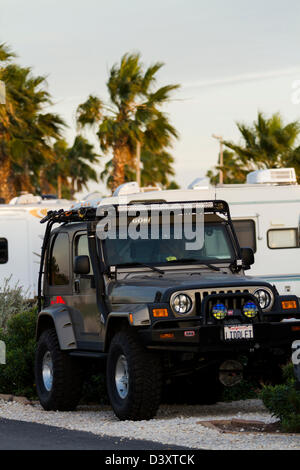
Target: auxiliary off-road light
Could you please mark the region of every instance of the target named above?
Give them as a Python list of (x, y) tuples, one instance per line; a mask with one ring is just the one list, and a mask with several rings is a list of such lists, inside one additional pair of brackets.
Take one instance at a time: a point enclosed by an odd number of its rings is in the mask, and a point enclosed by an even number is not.
[(218, 320), (224, 320), (227, 314), (227, 309), (225, 305), (221, 303), (218, 303), (213, 307), (211, 312), (214, 318)]
[(259, 311), (257, 306), (254, 302), (248, 301), (243, 307), (243, 314), (248, 318), (253, 318), (257, 316)]

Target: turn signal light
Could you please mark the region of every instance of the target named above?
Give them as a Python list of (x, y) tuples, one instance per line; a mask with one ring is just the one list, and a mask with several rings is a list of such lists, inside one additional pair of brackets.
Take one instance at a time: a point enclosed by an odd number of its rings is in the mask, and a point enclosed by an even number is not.
[(295, 301), (282, 301), (282, 309), (297, 309), (297, 302)]
[(170, 339), (174, 338), (174, 334), (170, 333), (166, 333), (164, 334), (160, 334), (160, 338), (163, 339)]
[(164, 317), (168, 317), (168, 309), (153, 309), (153, 317), (159, 318)]

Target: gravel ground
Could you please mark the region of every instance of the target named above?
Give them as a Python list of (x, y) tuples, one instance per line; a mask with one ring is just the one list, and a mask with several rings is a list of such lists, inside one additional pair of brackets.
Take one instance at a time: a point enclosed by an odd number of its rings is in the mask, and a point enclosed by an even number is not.
[(106, 406), (100, 407), (80, 407), (74, 412), (45, 412), (39, 404), (28, 405), (0, 400), (0, 417), (30, 422), (34, 422), (61, 427), (66, 429), (88, 431), (98, 435), (114, 436), (124, 438), (149, 440), (166, 444), (186, 446), (191, 448), (233, 450), (241, 449), (274, 450), (300, 449), (300, 435), (295, 434), (237, 433), (223, 433), (200, 425), (198, 421), (235, 418), (240, 419), (261, 421), (271, 423), (276, 421), (267, 411), (260, 400), (249, 400), (224, 403), (208, 406), (197, 406), (165, 405), (161, 406), (156, 418), (150, 421), (133, 422), (129, 421), (120, 422), (115, 416), (110, 407)]

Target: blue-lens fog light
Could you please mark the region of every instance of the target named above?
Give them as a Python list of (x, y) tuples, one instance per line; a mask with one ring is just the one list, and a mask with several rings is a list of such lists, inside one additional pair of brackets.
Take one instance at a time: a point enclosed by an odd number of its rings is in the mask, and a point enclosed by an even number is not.
[(214, 318), (218, 320), (222, 320), (226, 317), (227, 313), (227, 309), (225, 305), (221, 303), (217, 303), (212, 309), (212, 314)]
[(257, 306), (254, 302), (248, 301), (243, 307), (243, 314), (248, 318), (253, 318), (257, 316), (259, 311)]

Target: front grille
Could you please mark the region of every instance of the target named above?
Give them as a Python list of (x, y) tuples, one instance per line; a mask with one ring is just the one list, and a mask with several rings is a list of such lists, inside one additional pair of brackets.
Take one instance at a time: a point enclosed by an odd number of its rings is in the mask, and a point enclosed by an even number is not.
[(248, 294), (252, 294), (253, 292), (256, 288), (230, 288), (226, 289), (222, 288), (223, 289), (203, 290), (199, 291), (201, 301), (205, 299), (208, 296), (222, 294), (220, 295), (233, 294), (244, 294), (242, 293)]
[[(187, 290), (180, 291), (180, 292), (188, 295), (192, 299), (193, 303), (193, 308), (185, 317), (198, 315), (202, 314), (201, 308), (203, 300), (210, 296), (218, 296), (223, 297), (228, 295), (226, 307), (230, 309), (237, 309), (241, 308), (242, 299), (241, 295), (253, 295), (254, 291), (257, 290), (258, 286), (238, 286), (236, 287), (224, 287), (207, 289)], [(171, 295), (171, 306), (172, 304), (172, 298), (177, 295), (179, 291)], [(173, 310), (174, 316), (182, 318), (182, 315), (178, 315)]]

